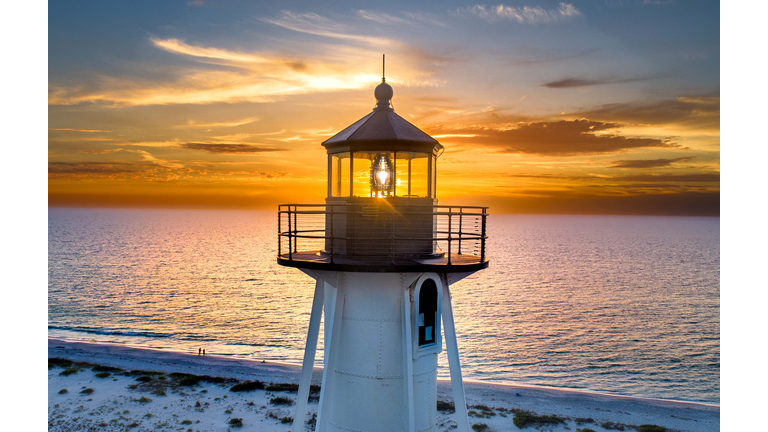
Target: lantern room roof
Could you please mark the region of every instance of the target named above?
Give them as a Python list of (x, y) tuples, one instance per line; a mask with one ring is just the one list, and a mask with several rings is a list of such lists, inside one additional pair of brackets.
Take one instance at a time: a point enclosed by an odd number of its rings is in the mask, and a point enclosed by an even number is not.
[(389, 100), (393, 94), (391, 87), (383, 81), (376, 89), (377, 105), (372, 112), (322, 143), (323, 146), (345, 144), (350, 144), (356, 142), (385, 141), (397, 141), (441, 146), (436, 140), (394, 112), (390, 105)]

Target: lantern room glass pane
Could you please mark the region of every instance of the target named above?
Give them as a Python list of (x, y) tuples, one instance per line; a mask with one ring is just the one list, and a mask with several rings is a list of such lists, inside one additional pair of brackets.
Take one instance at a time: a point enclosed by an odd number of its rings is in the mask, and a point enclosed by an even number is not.
[(395, 165), (396, 165), (395, 195), (401, 197), (407, 196), (408, 192), (408, 158), (406, 152), (397, 152), (396, 155)]
[(430, 154), (426, 153), (397, 151), (396, 154), (396, 196), (403, 197), (426, 197), (430, 196), (428, 189), (428, 171)]
[(432, 159), (432, 179), (431, 186), (432, 190), (431, 191), (430, 196), (434, 198), (436, 197), (437, 183), (437, 158), (434, 156), (430, 156)]
[(350, 180), (350, 168), (349, 164), (350, 160), (350, 152), (344, 152), (330, 155), (331, 173), (329, 181), (330, 181), (330, 189), (332, 197), (348, 197), (350, 192), (350, 188), (349, 184)]
[(409, 195), (413, 197), (425, 197), (429, 196), (428, 189), (428, 159), (425, 154), (424, 157), (413, 158), (411, 165), (411, 185)]

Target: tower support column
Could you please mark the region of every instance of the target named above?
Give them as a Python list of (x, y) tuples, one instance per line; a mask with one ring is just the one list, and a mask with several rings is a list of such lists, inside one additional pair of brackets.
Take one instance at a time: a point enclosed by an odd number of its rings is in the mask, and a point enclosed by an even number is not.
[(414, 388), (413, 381), (413, 350), (412, 346), (413, 342), (411, 320), (411, 305), (410, 294), (411, 290), (408, 286), (403, 293), (402, 308), (403, 354), (403, 366), (405, 399), (405, 412), (407, 416), (405, 424), (406, 426), (406, 432), (415, 432)]
[(469, 432), (469, 426), (466, 401), (460, 364), (455, 326), (452, 308), (452, 301), (447, 277), (444, 273), (441, 277), (443, 289), (442, 302), (442, 310), (443, 330), (445, 334), (446, 349), (448, 357), (451, 382), (456, 416), (455, 417), (458, 427), (457, 432)]
[(324, 431), (328, 429), (328, 421), (329, 401), (333, 396), (333, 389), (329, 389), (329, 381), (336, 365), (338, 354), (339, 339), (341, 331), (341, 323), (344, 310), (345, 294), (342, 287), (333, 287), (334, 306), (332, 312), (332, 327), (329, 335), (329, 339), (325, 340), (325, 354), (324, 366), (320, 397), (318, 407), (317, 423), (316, 424), (318, 431)]
[(322, 311), (327, 284), (322, 279), (317, 279), (316, 283), (307, 338), (302, 367), (302, 371), (298, 390), (297, 403), (292, 430), (294, 432), (302, 432), (303, 429), (311, 383), (311, 377), (313, 372)]

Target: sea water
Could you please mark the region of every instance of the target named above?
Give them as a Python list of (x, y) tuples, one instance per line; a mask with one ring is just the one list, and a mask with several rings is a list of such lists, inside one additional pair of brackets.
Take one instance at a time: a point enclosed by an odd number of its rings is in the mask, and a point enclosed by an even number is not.
[[(451, 286), (463, 375), (468, 379), (574, 388), (628, 395), (719, 403), (719, 218), (701, 217), (490, 215), (488, 225), (490, 267)], [(277, 212), (196, 210), (49, 209), (49, 336), (76, 340), (105, 342), (197, 353), (199, 346), (218, 355), (301, 363), (315, 282), (298, 270), (276, 265)], [(448, 377), (445, 352), (439, 358), (439, 376)], [(323, 343), (321, 330), (317, 363), (321, 365)]]

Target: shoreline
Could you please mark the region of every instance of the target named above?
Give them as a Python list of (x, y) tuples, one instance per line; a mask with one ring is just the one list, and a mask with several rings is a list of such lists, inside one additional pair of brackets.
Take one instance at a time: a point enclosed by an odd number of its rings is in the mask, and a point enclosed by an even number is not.
[[(468, 405), (495, 407), (499, 413), (482, 419), (470, 417), (470, 424), (484, 422), (493, 430), (519, 430), (510, 419), (500, 415), (516, 409), (571, 418), (588, 418), (596, 422), (583, 425), (597, 431), (607, 430), (598, 425), (606, 422), (625, 425), (654, 424), (681, 431), (719, 431), (720, 404), (625, 396), (582, 390), (509, 383), (496, 383), (474, 380), (464, 380)], [(85, 342), (48, 338), (48, 356), (132, 370), (158, 371), (169, 374), (175, 372), (278, 383), (297, 383), (301, 366), (287, 363), (267, 362), (212, 355), (199, 356), (195, 354), (106, 343)], [(449, 380), (439, 379), (437, 393), (438, 400), (449, 401), (453, 399)], [(52, 412), (52, 401), (59, 399), (54, 385), (65, 380), (49, 372), (49, 418)], [(571, 421), (567, 426), (561, 425), (546, 429), (556, 431), (574, 430), (576, 425)], [(323, 369), (315, 367), (312, 378), (313, 383), (320, 384)], [(438, 413), (438, 422), (450, 424), (452, 416)], [(293, 415), (292, 410), (285, 409), (282, 414)], [(230, 401), (240, 394), (230, 395)], [(316, 410), (316, 403), (309, 408)]]
[[(625, 395), (594, 390), (552, 386), (520, 383), (508, 381), (487, 381), (479, 379), (463, 378), (465, 386), (470, 384), (500, 386), (505, 386), (517, 389), (547, 390), (578, 393), (586, 395), (625, 398), (634, 400), (660, 403), (679, 404), (691, 404), (695, 406), (706, 406), (719, 408), (721, 403), (701, 401), (660, 398), (630, 395)], [(48, 336), (49, 344), (53, 341), (64, 343), (123, 347), (138, 350), (146, 350), (150, 352), (172, 353), (187, 356), (196, 356), (195, 354), (169, 348), (165, 349), (146, 347), (115, 342), (104, 342), (73, 340)], [(259, 360), (240, 357), (236, 354), (207, 354), (206, 358), (215, 358), (231, 360), (239, 360), (254, 363), (261, 365), (266, 364), (283, 366), (287, 368), (297, 368), (299, 374), (301, 367), (301, 363), (294, 363), (270, 360), (263, 363)], [(446, 378), (438, 378), (438, 382), (451, 382)], [(315, 369), (323, 370), (316, 365)]]

